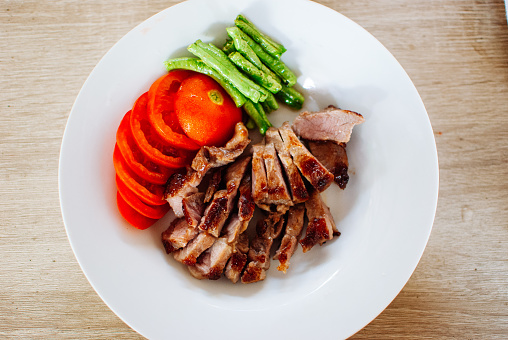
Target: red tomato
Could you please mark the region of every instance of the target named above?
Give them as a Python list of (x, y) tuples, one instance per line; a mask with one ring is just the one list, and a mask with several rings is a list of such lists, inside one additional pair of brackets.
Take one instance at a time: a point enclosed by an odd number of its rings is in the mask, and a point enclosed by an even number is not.
[(166, 202), (163, 198), (165, 188), (161, 185), (156, 185), (152, 183), (145, 181), (130, 170), (116, 144), (113, 157), (113, 161), (116, 173), (120, 180), (140, 198), (144, 202), (151, 205), (164, 205)]
[(190, 163), (191, 160), (194, 154), (182, 149), (177, 149), (163, 141), (154, 130), (147, 117), (147, 93), (143, 93), (136, 101), (131, 112), (130, 124), (133, 137), (140, 149), (149, 159), (158, 164), (170, 168), (180, 168)]
[(154, 224), (158, 219), (152, 219), (142, 215), (135, 210), (124, 200), (119, 192), (117, 192), (117, 205), (120, 213), (127, 222), (138, 229), (144, 230), (148, 228)]
[(119, 178), (117, 174), (116, 179), (116, 183), (118, 191), (126, 203), (127, 203), (135, 210), (139, 213), (149, 218), (155, 219), (159, 219), (163, 217), (169, 210), (169, 205), (166, 201), (166, 204), (154, 206), (148, 205), (141, 201), (136, 194), (129, 189)]
[(183, 81), (176, 95), (175, 104), (175, 110), (179, 123), (186, 135), (202, 146), (207, 145), (222, 146), (233, 136), (235, 124), (242, 120), (242, 112), (225, 91), (217, 82), (208, 76), (196, 73)]
[(174, 173), (174, 170), (159, 165), (153, 162), (144, 155), (139, 149), (133, 138), (130, 128), (130, 118), (131, 110), (125, 114), (125, 115), (121, 122), (116, 135), (116, 142), (119, 149), (126, 162), (135, 173), (142, 178), (154, 184), (165, 184), (170, 176), (170, 175)]
[(194, 73), (193, 72), (184, 70), (175, 70), (161, 77), (153, 83), (148, 92), (148, 118), (154, 129), (165, 142), (177, 148), (189, 150), (198, 150), (199, 146), (195, 142), (185, 135), (176, 118), (174, 112), (174, 97), (179, 88), (182, 81)]

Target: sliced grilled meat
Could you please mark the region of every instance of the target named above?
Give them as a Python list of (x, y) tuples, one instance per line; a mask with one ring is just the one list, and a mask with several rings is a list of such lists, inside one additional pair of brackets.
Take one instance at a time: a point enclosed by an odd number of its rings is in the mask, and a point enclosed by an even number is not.
[(226, 189), (217, 191), (214, 195), (214, 198), (206, 209), (198, 227), (200, 230), (205, 231), (218, 238), (222, 228), (234, 206), (234, 200), (237, 194), (240, 183), (251, 159), (251, 156), (245, 156), (240, 158), (227, 168), (225, 176), (226, 184)]
[(186, 246), (188, 242), (194, 238), (197, 235), (198, 231), (195, 227), (189, 226), (185, 218), (178, 218), (173, 220), (169, 227), (161, 234), (161, 239), (165, 249), (168, 254)]
[(225, 276), (234, 283), (238, 282), (248, 259), (247, 254), (249, 250), (249, 239), (247, 233), (243, 233), (239, 235), (234, 251), (229, 260), (225, 269)]
[(199, 173), (189, 168), (185, 174), (177, 173), (173, 174), (168, 181), (165, 193), (165, 198), (169, 203), (174, 212), (177, 217), (183, 217), (184, 215), (182, 202), (184, 198), (198, 191), (197, 187), (201, 183), (202, 177)]
[(303, 176), (309, 181), (312, 186), (320, 192), (324, 191), (333, 182), (334, 178), (333, 174), (328, 171), (307, 149), (300, 141), (291, 128), (288, 122), (285, 122), (279, 130), (281, 136), (285, 146), (289, 151), (293, 159), (293, 161), (300, 171)]
[(285, 181), (276, 151), (273, 143), (266, 143), (263, 155), (267, 179), (268, 191), (267, 197), (263, 203), (270, 205), (275, 205), (277, 211), (284, 213), (293, 203)]
[(221, 167), (216, 169), (211, 176), (207, 187), (204, 199), (204, 202), (207, 203), (212, 199), (214, 194), (218, 189), (222, 179), (223, 168)]
[(284, 221), (283, 215), (276, 213), (268, 213), (266, 217), (258, 222), (256, 226), (256, 234), (251, 244), (248, 254), (248, 258), (249, 262), (242, 275), (241, 279), (242, 283), (251, 283), (263, 280), (266, 278), (266, 272), (270, 266), (270, 252), (274, 239), (280, 235)]
[(265, 147), (264, 144), (257, 144), (252, 146), (253, 151), (252, 162), (252, 194), (255, 204), (261, 208), (265, 210), (269, 210), (268, 206), (264, 204), (268, 196), (268, 187), (267, 178), (263, 156)]
[(192, 163), (192, 168), (196, 171), (203, 174), (207, 172), (209, 169), (219, 167), (228, 164), (232, 162), (243, 153), (244, 150), (250, 142), (247, 128), (240, 122), (235, 125), (235, 131), (232, 139), (227, 142), (224, 147), (207, 146), (203, 146), (195, 157)]
[(280, 246), (273, 258), (279, 261), (279, 265), (277, 269), (286, 273), (290, 263), (289, 260), (294, 253), (298, 244), (298, 241), (301, 235), (303, 229), (305, 208), (304, 204), (299, 204), (290, 208), (288, 212), (287, 221), (284, 235), (281, 242)]
[(347, 143), (350, 139), (353, 127), (364, 122), (365, 121), (362, 115), (353, 111), (341, 110), (333, 106), (330, 106), (323, 110), (318, 112), (303, 112), (297, 117), (295, 119), (292, 127), (296, 134), (302, 138), (310, 140), (330, 140), (338, 143)]
[(238, 215), (241, 221), (249, 221), (253, 216), (255, 208), (254, 200), (252, 194), (252, 187), (251, 174), (248, 172), (246, 172), (242, 180), (239, 188), (238, 207)]
[(201, 232), (193, 239), (183, 248), (178, 250), (173, 253), (175, 260), (189, 266), (195, 265), (199, 256), (206, 250), (212, 246), (216, 239), (215, 237), (205, 232)]
[(292, 198), (294, 204), (305, 202), (309, 196), (307, 190), (299, 172), (292, 159), (289, 150), (283, 142), (278, 130), (278, 129), (271, 127), (266, 131), (266, 143), (273, 143), (278, 156), (281, 162), (288, 180)]
[(213, 245), (200, 256), (195, 266), (189, 266), (188, 268), (192, 276), (199, 279), (203, 279), (207, 278), (211, 280), (217, 280), (220, 278), (225, 266), (233, 251), (233, 247), (229, 245), (225, 238), (220, 238), (215, 241)]
[(249, 221), (242, 221), (238, 215), (234, 215), (229, 219), (228, 224), (224, 227), (222, 232), (223, 236), (228, 243), (229, 244), (235, 245), (239, 237), (239, 235), (243, 233), (246, 229)]
[(188, 196), (183, 199), (182, 202), (185, 219), (189, 227), (196, 229), (200, 221), (205, 209), (205, 205), (203, 201), (205, 194), (203, 193), (195, 193)]
[(348, 161), (345, 144), (340, 144), (330, 141), (308, 141), (308, 145), (311, 152), (334, 176), (334, 182), (342, 189), (344, 190), (349, 180), (348, 169), (349, 164)]
[(339, 236), (340, 234), (336, 228), (335, 223), (328, 207), (324, 203), (319, 192), (314, 190), (311, 194), (309, 200), (305, 202), (305, 206), (308, 220), (308, 224), (305, 237), (300, 242), (304, 253), (310, 250), (316, 244), (322, 244), (328, 240), (331, 240), (335, 236)]

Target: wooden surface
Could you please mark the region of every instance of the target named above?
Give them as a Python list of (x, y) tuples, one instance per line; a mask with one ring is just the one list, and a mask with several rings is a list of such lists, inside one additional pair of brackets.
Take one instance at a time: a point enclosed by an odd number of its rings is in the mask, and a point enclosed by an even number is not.
[[(391, 51), (412, 78), (427, 108), (435, 133), (440, 165), (440, 190), (438, 207), (432, 235), (419, 266), (401, 293), (379, 317), (352, 338), (359, 339), (405, 338), (410, 339), (508, 339), (508, 30), (503, 2), (499, 0), (405, 0), (358, 0), (327, 0), (319, 2), (342, 13), (367, 29)], [(0, 222), (0, 338), (139, 339), (139, 335), (122, 322), (100, 299), (82, 273), (69, 245), (60, 213), (57, 179), (59, 150), (66, 122), (73, 103), (82, 85), (94, 66), (113, 44), (141, 21), (179, 1), (2, 1), (0, 5)]]

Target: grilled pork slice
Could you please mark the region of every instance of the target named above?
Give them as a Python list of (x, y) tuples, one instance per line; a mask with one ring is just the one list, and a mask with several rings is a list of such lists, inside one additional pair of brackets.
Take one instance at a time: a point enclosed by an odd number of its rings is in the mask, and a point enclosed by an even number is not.
[(292, 159), (288, 149), (284, 144), (278, 130), (278, 129), (271, 127), (266, 131), (266, 143), (273, 143), (278, 156), (281, 162), (288, 180), (293, 203), (296, 204), (304, 202), (308, 199), (309, 195), (304, 183), (299, 172)]
[(186, 246), (188, 242), (194, 238), (197, 235), (198, 231), (196, 227), (189, 226), (185, 218), (178, 218), (173, 220), (169, 227), (161, 234), (161, 239), (165, 249), (168, 254)]
[(264, 204), (268, 196), (268, 189), (267, 176), (265, 168), (264, 158), (263, 157), (265, 148), (264, 144), (257, 144), (252, 146), (253, 153), (252, 158), (252, 194), (255, 204), (261, 208), (265, 210), (269, 210), (268, 206)]
[(182, 202), (184, 198), (198, 191), (197, 186), (201, 183), (202, 177), (199, 173), (189, 168), (185, 174), (177, 173), (174, 174), (169, 178), (165, 193), (165, 198), (169, 203), (174, 212), (177, 217), (183, 217), (184, 215)]
[(364, 122), (365, 120), (361, 114), (351, 111), (345, 110), (341, 110), (331, 105), (322, 111), (316, 112), (304, 112), (295, 118), (292, 127), (296, 134), (302, 138), (310, 140), (329, 140), (338, 143), (347, 143), (350, 139), (353, 127)]
[(239, 237), (239, 235), (243, 233), (247, 228), (249, 221), (242, 221), (238, 215), (234, 215), (229, 219), (228, 224), (224, 227), (223, 231), (223, 236), (228, 243), (229, 244), (235, 245)]
[(304, 221), (305, 206), (301, 203), (290, 208), (288, 212), (286, 228), (280, 246), (273, 258), (279, 261), (278, 270), (286, 273), (290, 263), (289, 260), (294, 253), (298, 244), (298, 241), (301, 235), (303, 229)]
[(249, 239), (247, 233), (241, 233), (238, 238), (238, 242), (236, 243), (234, 251), (229, 260), (226, 266), (225, 271), (225, 276), (234, 283), (238, 282), (238, 281), (247, 262), (248, 257), (247, 254), (249, 250)]
[(210, 178), (206, 191), (204, 199), (204, 202), (207, 203), (212, 199), (214, 194), (218, 189), (222, 179), (222, 173), (223, 168), (217, 168), (213, 173)]
[(223, 147), (207, 146), (203, 146), (199, 151), (193, 160), (191, 168), (200, 173), (204, 174), (210, 169), (219, 167), (228, 164), (232, 162), (243, 153), (244, 150), (250, 142), (247, 128), (240, 122), (235, 125), (235, 131), (233, 137)]
[(288, 122), (285, 122), (279, 130), (281, 136), (285, 146), (289, 151), (293, 159), (293, 161), (300, 171), (303, 176), (307, 179), (314, 188), (320, 192), (324, 191), (333, 182), (334, 178), (333, 174), (328, 171), (307, 149), (300, 141), (291, 128)]
[(345, 189), (346, 186), (349, 180), (348, 169), (348, 161), (345, 144), (340, 144), (330, 141), (308, 141), (308, 145), (311, 152), (334, 176), (334, 180), (341, 189)]
[(266, 204), (271, 205), (275, 205), (277, 211), (284, 213), (293, 203), (285, 181), (276, 151), (273, 143), (266, 143), (263, 155), (267, 179), (268, 189), (268, 194), (264, 202)]
[(313, 191), (309, 199), (305, 204), (305, 207), (307, 212), (308, 224), (305, 237), (300, 242), (304, 253), (310, 250), (316, 244), (322, 244), (328, 240), (331, 240), (335, 236), (339, 236), (340, 234), (337, 229), (334, 221), (329, 209), (322, 200), (321, 196), (317, 191)]
[(263, 280), (266, 278), (266, 272), (270, 266), (270, 252), (274, 239), (280, 235), (284, 221), (283, 215), (279, 213), (268, 213), (266, 217), (258, 222), (256, 226), (256, 234), (251, 244), (248, 254), (248, 258), (249, 262), (242, 275), (241, 279), (242, 283), (251, 283)]
[(227, 168), (225, 176), (226, 184), (226, 189), (217, 191), (209, 205), (206, 209), (198, 227), (200, 230), (205, 231), (218, 238), (222, 228), (234, 206), (234, 200), (237, 194), (239, 186), (251, 159), (251, 156), (245, 156), (240, 158)]
[(207, 278), (211, 280), (217, 280), (220, 278), (225, 266), (233, 251), (233, 247), (229, 245), (225, 238), (219, 238), (214, 242), (212, 246), (203, 253), (198, 259), (197, 263), (193, 266), (189, 266), (188, 268), (192, 276), (199, 279), (203, 279)]
[(182, 200), (183, 210), (186, 221), (189, 227), (196, 229), (200, 221), (205, 209), (204, 198), (205, 194), (197, 192), (186, 197)]
[(206, 250), (212, 246), (216, 239), (215, 237), (205, 232), (201, 232), (193, 239), (183, 248), (178, 250), (173, 253), (175, 260), (189, 266), (195, 265), (199, 256)]
[(240, 220), (245, 221), (249, 221), (253, 216), (255, 208), (254, 200), (252, 194), (252, 184), (250, 172), (246, 172), (240, 184), (239, 190), (238, 205), (238, 215)]

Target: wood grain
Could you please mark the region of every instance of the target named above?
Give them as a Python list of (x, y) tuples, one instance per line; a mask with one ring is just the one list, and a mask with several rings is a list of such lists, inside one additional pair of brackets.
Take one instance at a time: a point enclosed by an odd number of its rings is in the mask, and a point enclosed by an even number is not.
[[(381, 315), (352, 338), (357, 339), (401, 338), (406, 339), (504, 339), (508, 336), (508, 30), (503, 1), (429, 0), (404, 1), (328, 0), (319, 2), (342, 13), (367, 29), (390, 50), (406, 70), (417, 88), (427, 108), (435, 133), (440, 165), (440, 197), (432, 235), (419, 266), (404, 289)], [(110, 47), (132, 28), (150, 16), (179, 1), (32, 1), (0, 1), (0, 154), (0, 222), (0, 334), (0, 338), (111, 339), (137, 339), (142, 338), (116, 317), (95, 293), (77, 264), (66, 236), (60, 212), (58, 192), (58, 157), (65, 124), (76, 96), (89, 73)]]

